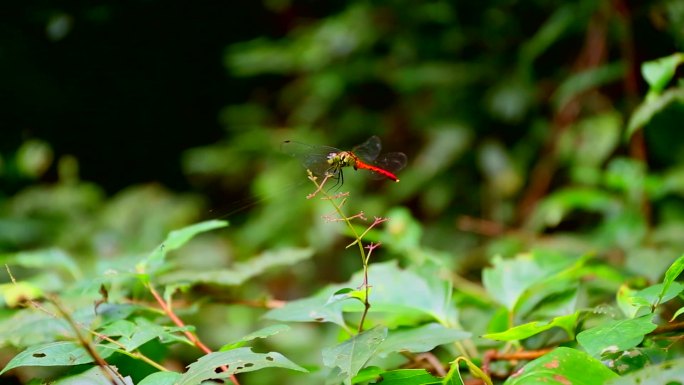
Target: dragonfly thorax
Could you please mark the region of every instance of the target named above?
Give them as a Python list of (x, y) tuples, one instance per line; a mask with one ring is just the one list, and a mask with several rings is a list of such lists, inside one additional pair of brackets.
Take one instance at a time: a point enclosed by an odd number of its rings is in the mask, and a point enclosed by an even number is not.
[(335, 152), (331, 153), (327, 156), (327, 160), (331, 167), (339, 168), (351, 166), (355, 168), (357, 157), (348, 151), (342, 151), (340, 152)]

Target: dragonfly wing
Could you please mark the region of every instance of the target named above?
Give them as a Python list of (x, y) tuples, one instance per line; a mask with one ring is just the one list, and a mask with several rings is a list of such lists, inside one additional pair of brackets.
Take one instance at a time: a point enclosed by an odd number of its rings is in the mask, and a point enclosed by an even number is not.
[(312, 145), (294, 141), (286, 141), (281, 144), (281, 151), (288, 155), (299, 159), (303, 167), (312, 171), (313, 174), (319, 176), (323, 176), (329, 171), (330, 165), (328, 162), (328, 154), (340, 152), (340, 150), (333, 147)]
[(380, 153), (381, 149), (381, 142), (378, 136), (372, 136), (363, 143), (354, 147), (351, 151), (353, 153), (363, 161), (368, 163), (372, 163), (376, 159)]
[[(406, 166), (407, 162), (407, 157), (404, 153), (398, 152), (393, 152), (381, 155), (374, 163), (374, 165), (387, 171), (391, 173), (395, 174)], [(383, 179), (387, 177), (377, 172), (372, 172), (372, 179)]]

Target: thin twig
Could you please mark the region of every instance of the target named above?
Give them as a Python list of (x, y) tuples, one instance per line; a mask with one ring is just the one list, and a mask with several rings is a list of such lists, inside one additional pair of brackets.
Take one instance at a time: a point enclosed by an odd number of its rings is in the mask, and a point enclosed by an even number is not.
[[(151, 284), (147, 284), (148, 289), (161, 307), (164, 312), (178, 327), (185, 328), (186, 326), (182, 320), (175, 314), (169, 305), (158, 293)], [(188, 330), (182, 331), (185, 335), (194, 345), (207, 354), (212, 353), (212, 350), (207, 347), (195, 334)], [(234, 385), (239, 385), (239, 382), (234, 374), (230, 374), (230, 379)], [(228, 366), (224, 365), (221, 367), (222, 371), (227, 372), (229, 371)]]

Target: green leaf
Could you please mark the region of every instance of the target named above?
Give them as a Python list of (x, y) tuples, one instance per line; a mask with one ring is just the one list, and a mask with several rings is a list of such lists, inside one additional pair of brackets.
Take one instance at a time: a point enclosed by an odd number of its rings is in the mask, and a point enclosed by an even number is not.
[(170, 232), (164, 242), (159, 246), (143, 261), (138, 264), (137, 271), (141, 273), (148, 273), (156, 271), (164, 262), (168, 252), (178, 249), (184, 245), (194, 237), (200, 233), (227, 226), (229, 222), (218, 220), (211, 220), (209, 221), (201, 222), (181, 229)]
[(380, 357), (384, 357), (391, 353), (405, 351), (414, 353), (430, 351), (437, 346), (465, 339), (470, 338), (471, 334), (467, 332), (447, 328), (437, 323), (428, 324), (413, 328), (404, 328), (390, 331), (387, 337), (378, 350), (377, 353)]
[(78, 265), (70, 255), (59, 249), (45, 249), (22, 252), (11, 254), (0, 255), (0, 264), (6, 264), (12, 266), (20, 266), (29, 268), (44, 269), (53, 268), (66, 270), (75, 280), (83, 279), (83, 275)]
[(651, 384), (681, 384), (684, 377), (684, 357), (676, 360), (664, 362), (657, 365), (648, 366), (640, 370), (626, 374), (619, 378), (608, 381), (605, 385), (628, 385)]
[(263, 328), (249, 334), (243, 337), (238, 341), (228, 344), (227, 344), (220, 348), (220, 351), (223, 351), (237, 348), (243, 346), (247, 342), (254, 340), (258, 338), (266, 338), (282, 332), (290, 330), (290, 328), (288, 325), (280, 324), (275, 324)]
[(157, 372), (149, 375), (139, 382), (138, 385), (175, 385), (181, 376), (181, 374), (175, 372), (167, 371), (165, 372)]
[(370, 366), (362, 369), (359, 372), (352, 380), (352, 384), (355, 384), (370, 381), (379, 378), (381, 374), (385, 372), (382, 368), (375, 366)]
[(175, 327), (161, 326), (151, 322), (144, 318), (139, 318), (132, 322), (125, 320), (119, 320), (106, 326), (99, 332), (110, 337), (118, 337), (117, 342), (125, 347), (123, 348), (129, 352), (134, 350), (146, 343), (156, 338), (163, 340), (177, 340), (177, 333), (185, 328)]
[(650, 314), (638, 318), (614, 321), (610, 321), (602, 325), (583, 331), (577, 335), (577, 340), (588, 353), (593, 356), (598, 356), (603, 350), (626, 350), (634, 347), (641, 343), (645, 335), (656, 329), (656, 325), (652, 323), (655, 314)]
[(670, 320), (670, 322), (671, 322), (684, 312), (684, 307), (681, 307), (676, 311)]
[[(0, 371), (0, 375), (13, 368), (25, 366), (70, 366), (83, 364), (93, 362), (93, 359), (81, 345), (73, 342), (51, 342), (51, 343), (35, 345), (28, 348), (12, 358), (2, 371)], [(114, 352), (114, 350), (96, 344), (95, 349), (102, 358), (106, 358)]]
[(32, 300), (42, 296), (44, 292), (38, 287), (29, 282), (24, 281), (20, 281), (15, 283), (11, 282), (10, 283), (0, 284), (0, 294), (3, 298), (5, 303), (8, 307), (13, 308), (19, 304), (28, 300)]
[(595, 67), (586, 70), (567, 77), (560, 85), (551, 97), (551, 101), (558, 110), (579, 94), (591, 89), (594, 89), (609, 83), (615, 82), (623, 77), (626, 70), (626, 66), (624, 62), (620, 62), (610, 63)]
[(381, 327), (376, 327), (356, 335), (337, 346), (330, 348), (326, 348), (322, 351), (323, 361), (324, 365), (331, 368), (339, 368), (341, 376), (343, 376), (345, 384), (351, 384), (351, 379), (363, 368), (370, 358), (374, 356), (376, 352), (387, 336), (387, 328)]
[[(54, 382), (50, 382), (51, 385), (130, 385), (134, 385), (133, 381), (130, 376), (123, 377), (123, 382), (121, 379), (116, 373), (118, 373), (117, 367), (112, 366), (108, 366), (107, 369), (110, 372), (111, 376), (106, 375), (100, 366), (96, 366), (81, 373), (58, 380)], [(110, 379), (110, 377), (114, 379), (114, 384)]]
[(551, 352), (527, 364), (508, 379), (503, 385), (537, 385), (560, 384), (601, 384), (610, 379), (616, 378), (619, 376), (607, 368), (599, 361), (585, 353), (578, 350), (564, 347), (559, 347)]
[(196, 271), (186, 269), (162, 275), (159, 279), (164, 284), (176, 283), (197, 284), (212, 284), (230, 286), (235, 286), (240, 285), (248, 280), (261, 274), (271, 268), (283, 266), (288, 266), (309, 258), (313, 255), (313, 250), (306, 248), (286, 248), (278, 250), (272, 251), (267, 251), (245, 262), (235, 263), (230, 269), (217, 269), (206, 271)]
[(342, 313), (342, 308), (343, 304), (339, 302), (328, 304), (329, 289), (324, 289), (314, 296), (307, 298), (288, 302), (284, 307), (273, 309), (264, 314), (264, 318), (278, 321), (291, 322), (331, 322), (346, 328), (346, 325)]
[(666, 272), (664, 277), (662, 289), (659, 297), (664, 297), (666, 291), (668, 291), (669, 287), (675, 280), (684, 270), (684, 255), (683, 255), (673, 262)]
[(382, 380), (381, 385), (427, 385), (440, 384), (443, 382), (438, 378), (429, 373), (424, 369), (400, 369), (398, 370), (388, 371), (381, 374)]
[[(369, 271), (369, 283), (372, 287), (370, 301), (372, 305), (370, 312), (381, 312), (409, 318), (414, 318), (427, 315), (442, 324), (449, 326), (454, 309), (451, 302), (452, 286), (449, 281), (439, 276), (437, 271), (428, 268), (424, 270), (416, 269), (411, 270), (398, 268), (396, 260), (384, 263), (377, 263), (370, 266)], [(363, 280), (363, 272), (359, 271), (343, 286), (358, 286)], [(362, 306), (357, 306), (352, 309), (358, 312), (362, 310)]]
[(554, 227), (560, 224), (565, 217), (571, 212), (575, 210), (581, 210), (589, 212), (606, 213), (615, 212), (620, 206), (619, 200), (611, 194), (605, 191), (594, 188), (582, 187), (570, 187), (560, 189), (552, 193), (542, 200), (538, 207), (534, 212), (529, 221), (531, 227), (540, 230), (544, 227)]
[(648, 98), (638, 106), (637, 106), (630, 118), (626, 132), (626, 138), (630, 138), (637, 130), (647, 125), (655, 115), (663, 110), (672, 103), (676, 101), (681, 103), (684, 102), (684, 87), (676, 87), (650, 98)]
[[(209, 353), (188, 366), (188, 371), (181, 376), (175, 385), (196, 385), (206, 380), (220, 378), (227, 378), (233, 374), (258, 370), (271, 367), (279, 367), (298, 371), (307, 372), (307, 370), (295, 364), (277, 352), (261, 353), (253, 353), (250, 348), (239, 348), (227, 351)], [(228, 372), (216, 372), (223, 366), (228, 366)]]
[(642, 64), (641, 69), (642, 75), (649, 85), (651, 92), (659, 93), (662, 92), (675, 75), (677, 66), (684, 62), (684, 54), (680, 53), (676, 53), (669, 56), (646, 62)]
[(574, 335), (573, 330), (580, 312), (576, 312), (569, 315), (554, 318), (551, 322), (546, 322), (536, 321), (521, 325), (516, 326), (503, 332), (486, 334), (481, 337), (501, 341), (511, 341), (522, 340), (538, 334), (554, 327), (562, 327), (572, 338)]
[[(434, 271), (423, 271), (416, 269), (412, 271), (398, 268), (396, 260), (388, 262), (372, 264), (369, 269), (369, 279), (372, 291), (370, 300), (372, 304), (370, 312), (381, 312), (398, 317), (406, 317), (410, 319), (421, 318), (427, 315), (444, 324), (449, 324), (454, 311), (451, 301), (451, 283), (447, 280), (436, 277)], [(358, 303), (354, 302), (343, 308), (344, 303), (337, 301), (329, 302), (329, 298), (336, 292), (345, 288), (356, 286), (363, 282), (363, 271), (355, 273), (349, 282), (337, 285), (328, 286), (313, 297), (289, 302), (283, 307), (279, 309), (274, 309), (265, 314), (266, 318), (279, 321), (318, 322), (333, 322), (341, 326), (345, 326), (341, 311), (362, 311), (363, 307)]]
[(494, 266), (483, 270), (483, 283), (490, 296), (498, 302), (502, 304), (512, 311), (515, 307), (525, 290), (537, 283), (544, 281), (550, 276), (562, 270), (573, 262), (571, 259), (556, 256), (549, 254), (540, 259), (540, 255), (530, 254), (521, 254), (512, 259), (505, 260), (500, 257), (495, 257), (492, 262)]
[[(343, 289), (338, 290), (329, 298), (328, 303), (329, 304), (342, 301), (349, 299), (356, 299), (363, 303), (365, 302), (366, 296), (366, 292), (365, 288), (359, 289), (345, 288), (341, 288)], [(369, 287), (369, 293), (373, 289)]]

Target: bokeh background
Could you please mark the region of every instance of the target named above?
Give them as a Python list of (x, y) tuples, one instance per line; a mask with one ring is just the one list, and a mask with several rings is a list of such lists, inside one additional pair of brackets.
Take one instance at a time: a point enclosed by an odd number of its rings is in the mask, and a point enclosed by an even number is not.
[[(648, 263), (656, 252), (676, 250), (682, 244), (676, 235), (684, 227), (683, 104), (674, 100), (631, 136), (626, 134), (627, 121), (649, 90), (640, 73), (641, 63), (684, 50), (684, 3), (675, 0), (631, 1), (502, 0), (479, 2), (385, 0), (379, 1), (312, 1), (278, 0), (215, 2), (205, 1), (105, 0), (94, 3), (51, 1), (11, 2), (3, 5), (0, 44), (0, 253), (58, 247), (87, 267), (136, 257), (154, 248), (170, 230), (204, 219), (225, 218), (232, 224), (177, 255), (178, 266), (225, 266), (277, 247), (312, 247), (314, 259), (230, 290), (226, 297), (292, 299), (310, 294), (326, 283), (343, 281), (360, 268), (358, 258), (343, 248), (349, 241), (335, 224), (320, 219), (330, 208), (304, 198), (312, 188), (301, 166), (279, 150), (284, 139), (347, 149), (377, 134), (387, 151), (406, 152), (409, 162), (398, 183), (371, 180), (362, 172), (347, 171), (343, 191), (351, 191), (348, 211), (388, 217), (403, 237), (391, 238), (377, 259), (418, 258), (405, 250), (420, 243), (421, 255), (442, 260), (463, 276), (476, 281), (488, 258), (543, 247), (580, 253), (593, 252), (656, 277), (671, 260)], [(258, 318), (257, 310), (232, 309), (227, 334), (247, 333)], [(223, 316), (224, 308), (208, 306), (198, 325)], [(209, 340), (226, 338), (216, 327)]]

